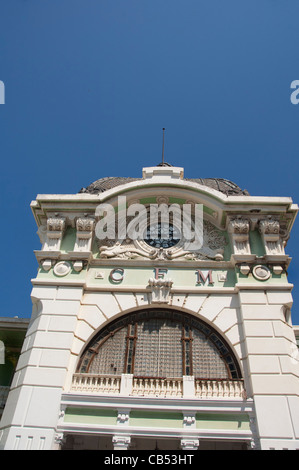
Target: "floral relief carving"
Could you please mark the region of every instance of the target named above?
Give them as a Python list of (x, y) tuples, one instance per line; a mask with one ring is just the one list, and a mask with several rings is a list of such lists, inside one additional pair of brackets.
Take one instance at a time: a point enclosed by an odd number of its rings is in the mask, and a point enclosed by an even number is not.
[(229, 229), (232, 233), (239, 234), (248, 234), (250, 229), (250, 225), (249, 220), (242, 218), (237, 218), (233, 220), (232, 219), (229, 225)]
[(278, 221), (276, 220), (269, 219), (265, 220), (261, 220), (259, 224), (259, 229), (261, 233), (266, 234), (275, 234), (279, 235), (280, 231), (280, 225)]
[(63, 217), (49, 217), (47, 221), (47, 230), (50, 231), (60, 231), (62, 232), (65, 228), (65, 218)]
[(85, 217), (81, 217), (77, 219), (76, 224), (77, 231), (92, 231), (94, 227), (95, 223), (94, 219)]
[(225, 246), (227, 245), (226, 237), (208, 221), (204, 221), (203, 226), (203, 243), (201, 248), (195, 251), (186, 249), (183, 242), (177, 245), (167, 249), (150, 247), (142, 240), (132, 240), (128, 238), (122, 241), (107, 239), (101, 240), (97, 239), (100, 256), (101, 258), (132, 259), (136, 259), (141, 258), (146, 259), (169, 260), (177, 259), (178, 260), (207, 260), (209, 259), (222, 260)]

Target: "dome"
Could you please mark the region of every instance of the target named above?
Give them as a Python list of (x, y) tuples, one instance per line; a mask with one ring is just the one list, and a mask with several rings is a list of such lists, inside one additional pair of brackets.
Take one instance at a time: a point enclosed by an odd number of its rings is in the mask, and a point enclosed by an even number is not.
[[(237, 185), (231, 181), (226, 179), (220, 178), (198, 178), (192, 179), (184, 178), (184, 181), (186, 181), (202, 185), (220, 192), (228, 196), (248, 196), (249, 194), (247, 190), (243, 190)], [(78, 193), (98, 194), (102, 193), (113, 188), (133, 182), (142, 181), (142, 178), (122, 177), (105, 177), (100, 179), (99, 179), (92, 183), (86, 188), (82, 188)]]

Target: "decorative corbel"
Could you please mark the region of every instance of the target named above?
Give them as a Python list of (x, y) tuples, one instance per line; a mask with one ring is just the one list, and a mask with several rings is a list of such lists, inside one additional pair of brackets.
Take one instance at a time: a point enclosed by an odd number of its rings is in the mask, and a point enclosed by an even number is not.
[(151, 289), (152, 295), (152, 303), (169, 303), (169, 297), (171, 288), (174, 282), (170, 279), (158, 279), (150, 278), (148, 282), (149, 285)]
[(280, 225), (278, 221), (274, 219), (270, 216), (270, 217), (259, 222), (259, 230), (263, 239), (266, 253), (268, 255), (284, 255), (284, 250), (283, 243), (280, 236)]
[(250, 224), (249, 220), (240, 216), (230, 221), (228, 228), (228, 232), (229, 232), (232, 243), (233, 251), (234, 254), (249, 255), (251, 254), (249, 239)]
[(88, 261), (92, 257), (91, 251), (92, 239), (94, 231), (95, 224), (95, 220), (91, 217), (84, 216), (76, 218), (76, 239), (74, 247), (74, 250), (68, 253), (69, 257), (73, 260), (73, 267), (75, 271), (80, 272), (84, 266), (84, 262)]
[(43, 250), (48, 251), (59, 251), (60, 249), (61, 243), (66, 225), (66, 219), (63, 217), (56, 216), (48, 218), (47, 222), (47, 226), (46, 239), (44, 245)]
[(112, 438), (112, 443), (114, 447), (114, 450), (127, 450), (131, 442), (131, 438), (130, 436), (122, 435), (114, 435)]
[(182, 450), (197, 450), (199, 447), (199, 439), (195, 439), (189, 438), (191, 439), (185, 438), (187, 439), (181, 439), (181, 446)]
[(82, 252), (86, 252), (91, 250), (92, 237), (95, 224), (95, 219), (88, 217), (79, 217), (76, 221), (76, 239), (74, 249), (74, 251)]

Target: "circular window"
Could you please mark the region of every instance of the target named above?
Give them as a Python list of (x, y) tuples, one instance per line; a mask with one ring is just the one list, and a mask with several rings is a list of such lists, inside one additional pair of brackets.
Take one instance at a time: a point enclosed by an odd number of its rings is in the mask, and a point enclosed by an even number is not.
[(171, 224), (166, 223), (158, 223), (148, 226), (145, 233), (144, 240), (149, 246), (156, 248), (170, 248), (178, 244), (180, 240), (181, 236), (180, 231), (176, 227)]

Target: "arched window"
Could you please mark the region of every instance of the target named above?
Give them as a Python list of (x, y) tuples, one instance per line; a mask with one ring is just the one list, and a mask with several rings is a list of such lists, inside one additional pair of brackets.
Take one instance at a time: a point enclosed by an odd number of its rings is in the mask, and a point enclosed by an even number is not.
[(83, 352), (78, 368), (79, 373), (118, 375), (125, 373), (133, 374), (138, 377), (180, 377), (184, 375), (193, 375), (197, 378), (216, 379), (224, 379), (229, 378), (236, 379), (241, 377), (239, 367), (229, 347), (217, 332), (205, 323), (190, 315), (175, 311), (158, 309), (137, 312), (126, 316), (111, 323), (100, 331)]

